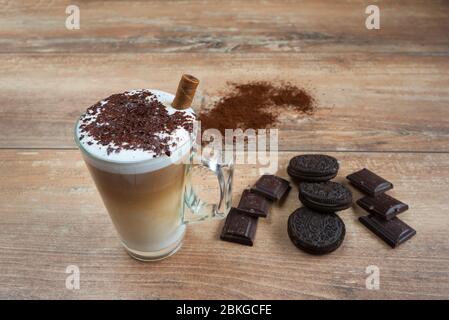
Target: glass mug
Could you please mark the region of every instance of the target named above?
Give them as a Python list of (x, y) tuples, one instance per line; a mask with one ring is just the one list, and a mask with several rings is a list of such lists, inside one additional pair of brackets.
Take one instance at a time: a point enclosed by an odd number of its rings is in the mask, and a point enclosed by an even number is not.
[[(207, 158), (201, 157), (196, 152), (196, 140), (193, 133), (190, 140), (180, 146), (169, 156), (164, 155), (152, 159), (141, 161), (114, 161), (100, 158), (90, 152), (80, 143), (77, 123), (75, 130), (75, 141), (81, 151), (85, 162), (97, 187), (105, 206), (127, 252), (134, 258), (145, 261), (160, 260), (173, 254), (181, 247), (187, 224), (216, 218), (220, 219), (225, 217), (231, 207), (232, 185), (234, 166), (234, 159), (227, 159), (224, 164), (219, 153)], [(217, 178), (219, 189), (219, 198), (216, 204), (211, 204), (204, 201), (195, 193), (191, 181), (193, 170), (196, 166), (204, 167), (212, 171)], [(170, 105), (175, 96), (162, 91), (151, 90), (163, 104)]]

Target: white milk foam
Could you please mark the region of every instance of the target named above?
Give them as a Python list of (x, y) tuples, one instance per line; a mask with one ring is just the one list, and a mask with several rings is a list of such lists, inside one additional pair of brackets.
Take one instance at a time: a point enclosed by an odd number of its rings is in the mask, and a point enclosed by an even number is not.
[[(102, 145), (90, 135), (82, 132), (80, 127), (82, 123), (78, 121), (75, 129), (76, 141), (83, 153), (85, 159), (88, 163), (101, 170), (114, 173), (125, 174), (135, 174), (151, 172), (165, 167), (183, 160), (190, 151), (193, 139), (188, 131), (184, 128), (180, 127), (175, 130), (170, 136), (169, 144), (171, 156), (161, 155), (155, 157), (154, 151), (139, 149), (135, 150), (121, 149), (120, 152), (107, 152), (108, 147), (117, 147), (114, 144)], [(195, 119), (195, 115), (192, 109), (178, 110), (172, 107), (171, 104), (174, 98), (174, 95), (158, 90), (150, 89), (139, 89), (129, 91), (128, 95), (133, 95), (144, 91), (150, 92), (156, 96), (157, 100), (164, 104), (169, 114), (176, 112), (183, 112), (190, 115)], [(92, 123), (97, 119), (94, 114), (86, 124)], [(107, 105), (107, 100), (102, 100), (101, 105)], [(168, 134), (160, 132), (161, 137), (166, 137)], [(80, 141), (79, 139), (82, 134), (85, 137)], [(174, 147), (171, 142), (177, 142)]]

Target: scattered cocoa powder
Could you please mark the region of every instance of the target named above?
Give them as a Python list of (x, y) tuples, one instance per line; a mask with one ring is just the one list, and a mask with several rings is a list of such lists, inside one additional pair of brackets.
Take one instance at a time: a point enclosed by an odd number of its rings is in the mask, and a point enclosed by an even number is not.
[(208, 109), (203, 109), (199, 114), (199, 120), (201, 120), (201, 126), (203, 131), (210, 128), (218, 129), (224, 135), (226, 129), (234, 129), (238, 128), (245, 130), (250, 128), (257, 129), (275, 127), (279, 115), (282, 111), (291, 110), (296, 113), (310, 115), (314, 112), (316, 103), (312, 95), (305, 90), (289, 83), (283, 83), (276, 85), (270, 82), (262, 81), (256, 81), (242, 84), (236, 83), (228, 83), (229, 89), (223, 97), (222, 97)]

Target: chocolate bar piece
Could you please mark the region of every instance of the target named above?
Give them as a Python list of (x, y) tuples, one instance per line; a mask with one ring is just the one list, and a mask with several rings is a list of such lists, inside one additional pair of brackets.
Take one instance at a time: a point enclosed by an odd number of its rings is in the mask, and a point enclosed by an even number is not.
[(274, 201), (279, 200), (285, 196), (291, 188), (290, 183), (286, 180), (277, 176), (273, 175), (262, 175), (251, 190), (251, 191), (259, 194), (269, 199)]
[(360, 190), (365, 193), (371, 196), (376, 196), (389, 190), (393, 188), (393, 184), (392, 183), (377, 175), (368, 169), (365, 168), (361, 170), (351, 174), (346, 177), (351, 183), (353, 185)]
[(384, 193), (376, 197), (366, 196), (356, 201), (358, 205), (370, 213), (378, 215), (387, 220), (391, 220), (393, 218), (397, 215), (408, 210), (408, 205)]
[(258, 218), (248, 215), (243, 211), (236, 208), (231, 208), (231, 209), (227, 216), (220, 238), (226, 241), (252, 246), (254, 242), (256, 231), (257, 226)]
[(244, 190), (238, 206), (239, 210), (256, 217), (267, 217), (271, 201), (267, 199), (263, 196), (257, 193), (255, 193), (249, 190)]
[(389, 245), (393, 248), (408, 240), (416, 234), (416, 231), (398, 218), (396, 217), (391, 219), (387, 221), (376, 215), (371, 214), (371, 215), (360, 217), (359, 221)]

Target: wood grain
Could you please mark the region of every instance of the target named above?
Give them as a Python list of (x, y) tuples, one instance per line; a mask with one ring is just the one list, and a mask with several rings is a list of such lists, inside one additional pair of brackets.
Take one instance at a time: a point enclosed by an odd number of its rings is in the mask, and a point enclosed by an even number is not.
[[(65, 7), (74, 2), (55, 0), (27, 1), (0, 0), (0, 248), (0, 299), (120, 299), (209, 299), (449, 299), (449, 250), (447, 190), (449, 183), (449, 1), (400, 0), (374, 2), (381, 8), (381, 30), (365, 29), (365, 7), (373, 3), (362, 0), (334, 1), (75, 1), (81, 11), (81, 30), (65, 29)], [(189, 226), (183, 248), (174, 256), (157, 263), (146, 264), (131, 259), (122, 249), (99, 196), (72, 139), (74, 122), (85, 108), (110, 94), (141, 87), (175, 91), (179, 77), (184, 72), (190, 72), (202, 79), (195, 105), (196, 109), (209, 107), (222, 93), (228, 81), (283, 80), (308, 88), (318, 100), (318, 112), (311, 117), (298, 117), (287, 112), (280, 118), (279, 175), (286, 177), (285, 168), (288, 159), (303, 151), (325, 151), (341, 160), (341, 172), (336, 180), (346, 183), (343, 176), (365, 166), (392, 181), (396, 187), (389, 193), (412, 207), (400, 217), (418, 231), (416, 236), (396, 249), (391, 249), (356, 220), (364, 212), (355, 206), (341, 213), (347, 229), (346, 240), (338, 251), (323, 257), (310, 256), (294, 247), (287, 236), (286, 225), (289, 214), (300, 205), (294, 187), (284, 205), (274, 205), (268, 219), (260, 219), (254, 248), (219, 241), (222, 220)], [(238, 201), (241, 191), (252, 184), (260, 174), (257, 165), (237, 165), (233, 203)], [(195, 179), (199, 193), (209, 201), (215, 196), (214, 177), (203, 173)], [(66, 267), (72, 264), (79, 266), (81, 273), (81, 290), (72, 291), (65, 289)], [(366, 290), (366, 269), (370, 264), (380, 267), (380, 290)]]
[(448, 55), (449, 29), (447, 22), (449, 6), (447, 1), (414, 1), (375, 1), (381, 10), (381, 29), (373, 32), (365, 28), (365, 8), (373, 3), (365, 0), (337, 1), (219, 1), (76, 1), (81, 13), (81, 30), (66, 30), (65, 25), (65, 8), (74, 1), (27, 1), (3, 0), (0, 15), (0, 52), (39, 52), (43, 53), (54, 52), (66, 53), (71, 52), (218, 52), (222, 53), (249, 52), (367, 52), (375, 53), (394, 52), (413, 52), (429, 56), (436, 55)]
[[(54, 298), (77, 299), (119, 298), (156, 299), (164, 298), (277, 299), (397, 298), (444, 299), (449, 298), (449, 242), (446, 188), (449, 183), (449, 154), (330, 153), (341, 161), (341, 171), (336, 181), (343, 181), (346, 174), (365, 166), (393, 181), (396, 187), (391, 194), (409, 204), (411, 209), (400, 217), (419, 232), (414, 238), (393, 250), (377, 238), (356, 220), (363, 213), (361, 209), (354, 207), (339, 214), (346, 224), (347, 234), (342, 247), (332, 254), (320, 257), (308, 255), (295, 248), (287, 237), (286, 224), (289, 214), (300, 205), (295, 186), (284, 204), (274, 206), (268, 219), (260, 219), (254, 247), (246, 247), (218, 240), (222, 221), (207, 222), (189, 227), (183, 248), (175, 255), (160, 262), (147, 264), (130, 259), (121, 247), (107, 215), (78, 151), (72, 150), (29, 150), (24, 151), (6, 150), (0, 151), (0, 231), (0, 298)], [(244, 188), (254, 182), (259, 173), (256, 166), (240, 164), (237, 168), (234, 189), (234, 203)], [(65, 268), (72, 263), (80, 267), (81, 273), (81, 289), (76, 291), (65, 290)], [(365, 290), (365, 268), (370, 265), (377, 265), (380, 269), (380, 290)], [(278, 174), (287, 178), (285, 167), (288, 159), (296, 153), (282, 152), (279, 156), (280, 169)], [(202, 194), (211, 197), (214, 191), (208, 177), (200, 176)], [(355, 199), (361, 195), (354, 192)]]
[(449, 60), (445, 57), (429, 57), (394, 54), (266, 54), (199, 54), (75, 54), (71, 55), (49, 54), (20, 55), (6, 54), (0, 55), (0, 72), (2, 83), (0, 90), (0, 148), (73, 148), (73, 126), (80, 113), (95, 102), (114, 93), (134, 88), (148, 87), (174, 92), (182, 72), (190, 72), (202, 80), (195, 103), (196, 108), (209, 107), (225, 88), (227, 81), (274, 80), (288, 80), (295, 84), (308, 88), (318, 100), (318, 110), (313, 117), (299, 117), (287, 112), (280, 119), (280, 150), (418, 151), (449, 152)]

